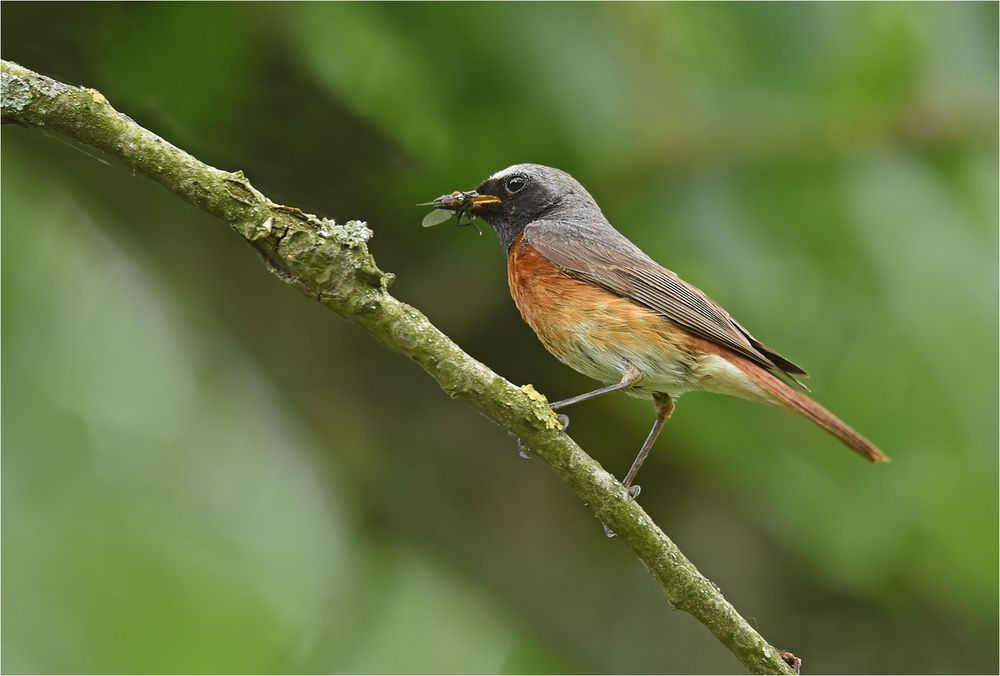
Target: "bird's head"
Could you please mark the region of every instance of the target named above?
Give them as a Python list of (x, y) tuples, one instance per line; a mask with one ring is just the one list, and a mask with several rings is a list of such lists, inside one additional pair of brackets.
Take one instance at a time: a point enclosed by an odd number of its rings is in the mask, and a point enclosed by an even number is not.
[(593, 198), (572, 176), (561, 170), (537, 164), (516, 164), (494, 174), (481, 183), (475, 190), (444, 195), (431, 203), (436, 208), (450, 210), (459, 214), (481, 218), (493, 227), (505, 249), (509, 251), (517, 237), (528, 224), (536, 220), (568, 218), (576, 212), (587, 212), (598, 208)]

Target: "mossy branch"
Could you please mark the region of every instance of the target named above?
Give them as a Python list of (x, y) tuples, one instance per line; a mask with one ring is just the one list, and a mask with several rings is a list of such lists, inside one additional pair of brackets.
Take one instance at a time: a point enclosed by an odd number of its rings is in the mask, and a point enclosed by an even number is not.
[(2, 122), (51, 130), (100, 149), (198, 207), (223, 220), (259, 253), (274, 274), (344, 317), (363, 326), (386, 346), (410, 358), (424, 368), (450, 397), (462, 397), (515, 436), (525, 441), (573, 490), (598, 519), (616, 532), (636, 553), (660, 583), (670, 604), (695, 616), (753, 673), (794, 673), (787, 662), (792, 657), (773, 648), (737, 612), (629, 496), (619, 482), (563, 432), (544, 398), (530, 386), (517, 387), (465, 353), (416, 309), (395, 299), (387, 290), (394, 276), (379, 269), (365, 245), (371, 234), (365, 223), (354, 221), (340, 224), (271, 202), (239, 172), (225, 172), (207, 165), (147, 130), (113, 108), (99, 91), (66, 85), (4, 60), (2, 64)]

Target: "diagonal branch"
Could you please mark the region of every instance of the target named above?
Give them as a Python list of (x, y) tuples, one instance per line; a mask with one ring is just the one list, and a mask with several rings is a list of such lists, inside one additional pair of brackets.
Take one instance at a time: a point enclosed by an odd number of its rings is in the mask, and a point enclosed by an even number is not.
[(362, 221), (340, 224), (271, 202), (248, 182), (241, 172), (230, 173), (208, 166), (117, 112), (96, 90), (66, 85), (4, 60), (0, 72), (2, 88), (2, 122), (52, 130), (100, 149), (226, 223), (258, 252), (272, 273), (340, 315), (364, 327), (386, 346), (412, 359), (427, 371), (450, 397), (463, 397), (487, 416), (524, 441), (568, 484), (599, 520), (614, 530), (634, 551), (658, 580), (671, 604), (695, 616), (753, 673), (795, 673), (784, 660), (793, 658), (770, 646), (737, 612), (628, 495), (622, 485), (564, 433), (544, 397), (528, 385), (516, 387), (464, 352), (416, 309), (395, 299), (387, 290), (394, 277), (380, 270), (365, 245), (372, 233)]

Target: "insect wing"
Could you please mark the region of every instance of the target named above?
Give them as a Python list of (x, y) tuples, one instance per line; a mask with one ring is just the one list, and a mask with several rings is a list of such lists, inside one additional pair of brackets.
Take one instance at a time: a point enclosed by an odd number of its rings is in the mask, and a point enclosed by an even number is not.
[(452, 217), (452, 212), (444, 209), (435, 209), (428, 213), (422, 220), (422, 227), (432, 227), (442, 223)]

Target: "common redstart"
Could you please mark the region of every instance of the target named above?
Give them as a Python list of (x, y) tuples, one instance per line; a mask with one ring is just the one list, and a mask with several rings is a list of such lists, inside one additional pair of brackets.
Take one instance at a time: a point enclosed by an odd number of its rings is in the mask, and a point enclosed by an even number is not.
[(709, 391), (764, 403), (805, 416), (873, 463), (890, 461), (875, 445), (796, 388), (806, 372), (756, 339), (709, 296), (661, 266), (610, 225), (594, 199), (572, 176), (558, 169), (534, 164), (517, 164), (494, 174), (473, 191), (454, 192), (429, 203), (439, 209), (481, 218), (494, 228), (506, 253), (509, 288), (518, 310), (548, 351), (565, 364), (606, 385), (596, 390), (550, 404), (554, 411), (616, 390), (655, 401), (656, 421), (622, 483), (633, 497), (640, 492), (634, 478), (674, 409), (674, 400), (687, 391)]

